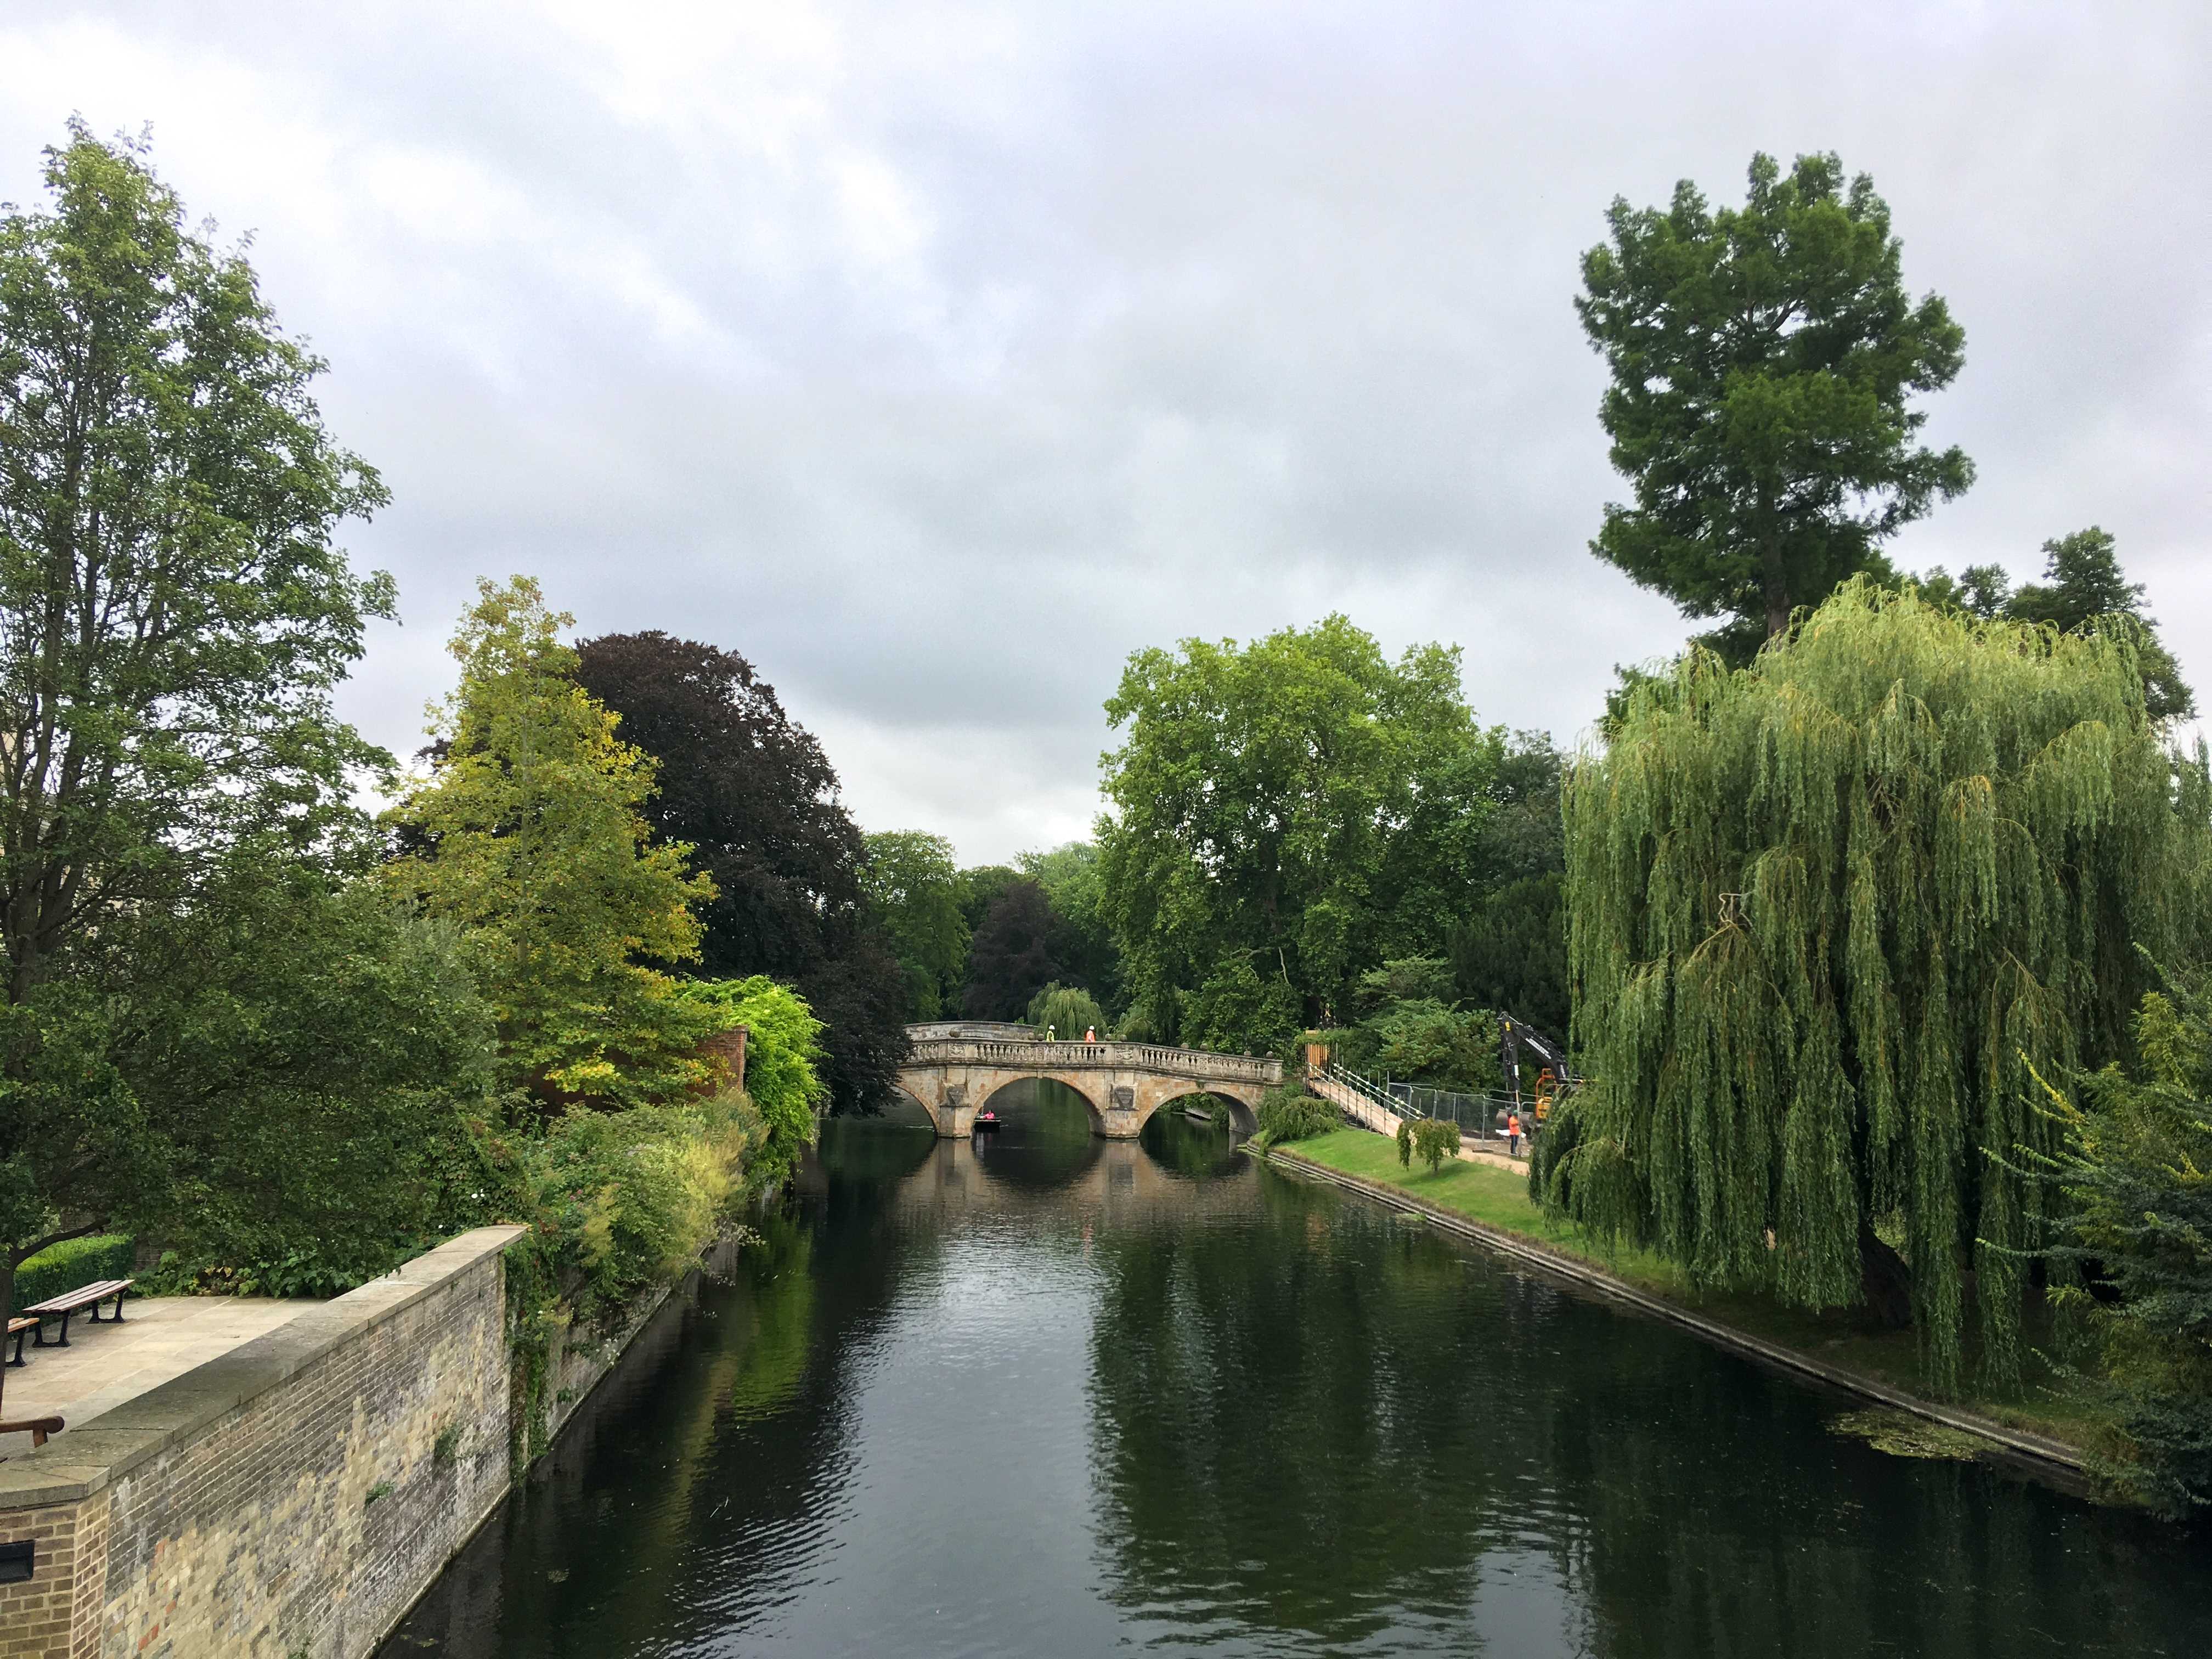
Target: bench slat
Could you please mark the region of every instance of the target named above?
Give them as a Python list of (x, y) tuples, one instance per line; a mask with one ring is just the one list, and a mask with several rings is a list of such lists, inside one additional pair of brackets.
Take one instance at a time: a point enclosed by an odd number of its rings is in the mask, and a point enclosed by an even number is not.
[(136, 1280), (119, 1279), (89, 1285), (51, 1298), (25, 1309), (27, 1314), (56, 1315), (76, 1311), (128, 1289)]

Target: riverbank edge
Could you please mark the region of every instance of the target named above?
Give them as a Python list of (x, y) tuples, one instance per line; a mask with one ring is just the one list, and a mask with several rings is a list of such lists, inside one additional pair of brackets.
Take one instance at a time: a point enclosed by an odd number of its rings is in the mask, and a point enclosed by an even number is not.
[(1581, 1258), (1443, 1208), (1406, 1189), (1369, 1180), (1296, 1153), (1287, 1146), (1269, 1146), (1261, 1154), (1267, 1161), (1386, 1204), (1417, 1212), (1431, 1223), (1498, 1252), (1588, 1286), (1654, 1316), (1691, 1330), (1709, 1341), (1757, 1358), (1846, 1392), (1990, 1442), (2018, 1455), (2084, 1479), (2089, 1471), (2081, 1452), (2063, 1443), (2002, 1425), (1971, 1413), (1922, 1398), (1856, 1371), (1832, 1364), (1701, 1315), (1639, 1289)]

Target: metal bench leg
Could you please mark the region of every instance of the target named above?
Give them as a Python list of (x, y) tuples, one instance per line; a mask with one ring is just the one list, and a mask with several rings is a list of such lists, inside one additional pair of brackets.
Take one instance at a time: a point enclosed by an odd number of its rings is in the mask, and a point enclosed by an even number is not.
[(15, 1349), (14, 1357), (6, 1362), (9, 1366), (20, 1367), (26, 1364), (23, 1352), (25, 1339), (30, 1332), (20, 1330), (14, 1334), (13, 1339)]
[[(60, 1332), (58, 1341), (53, 1346), (66, 1347), (70, 1346), (69, 1337), (69, 1322), (71, 1316), (68, 1311), (61, 1315)], [(40, 1328), (41, 1336), (43, 1333), (43, 1323)]]
[(110, 1322), (116, 1323), (123, 1322), (123, 1304), (125, 1297), (130, 1292), (126, 1290), (117, 1292), (114, 1304), (114, 1308)]

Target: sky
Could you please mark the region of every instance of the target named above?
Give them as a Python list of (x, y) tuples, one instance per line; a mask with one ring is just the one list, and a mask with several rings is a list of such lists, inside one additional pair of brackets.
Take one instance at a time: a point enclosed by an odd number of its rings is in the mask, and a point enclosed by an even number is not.
[(2191, 681), (2212, 691), (2212, 8), (2200, 0), (1856, 0), (1856, 3), (1227, 4), (429, 4), (119, 6), (50, 3), (0, 9), (0, 201), (39, 202), (40, 154), (76, 113), (102, 134), (151, 128), (155, 167), (226, 241), (244, 233), (276, 314), (330, 361), (319, 398), (333, 434), (382, 471), (393, 503), (343, 537), (356, 562), (396, 574), (403, 618), (376, 629), (342, 708), (369, 736), (405, 755), (452, 677), (443, 644), (479, 575), (535, 574), (584, 635), (653, 627), (741, 651), (825, 745), (864, 829), (930, 829), (979, 863), (1088, 832), (1110, 696), (1130, 652), (1189, 637), (1248, 639), (1342, 611), (1395, 653), (1419, 641), (1457, 641), (1480, 718), (1576, 741), (1598, 714), (1615, 665), (1672, 653), (1695, 626), (1587, 551), (1607, 501), (1625, 497), (1595, 417), (1605, 374), (1571, 311), (1579, 265), (1613, 198), (1661, 204), (1680, 178), (1737, 201), (1750, 155), (1834, 149), (1889, 201), (1911, 289), (1942, 293), (1967, 333), (1965, 373), (1929, 403), (1926, 441), (1967, 449), (1978, 482), (1892, 544), (1905, 567), (1995, 562), (2033, 576), (2042, 541), (2095, 522), (2112, 532)]

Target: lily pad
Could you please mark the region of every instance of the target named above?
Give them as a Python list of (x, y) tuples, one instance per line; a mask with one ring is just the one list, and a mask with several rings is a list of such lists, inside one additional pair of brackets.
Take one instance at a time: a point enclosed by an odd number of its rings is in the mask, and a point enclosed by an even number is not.
[(1875, 1407), (1844, 1413), (1830, 1422), (1832, 1431), (1863, 1440), (1879, 1450), (1900, 1457), (1961, 1461), (1971, 1460), (1987, 1449), (1987, 1444), (1978, 1437), (1899, 1411)]

